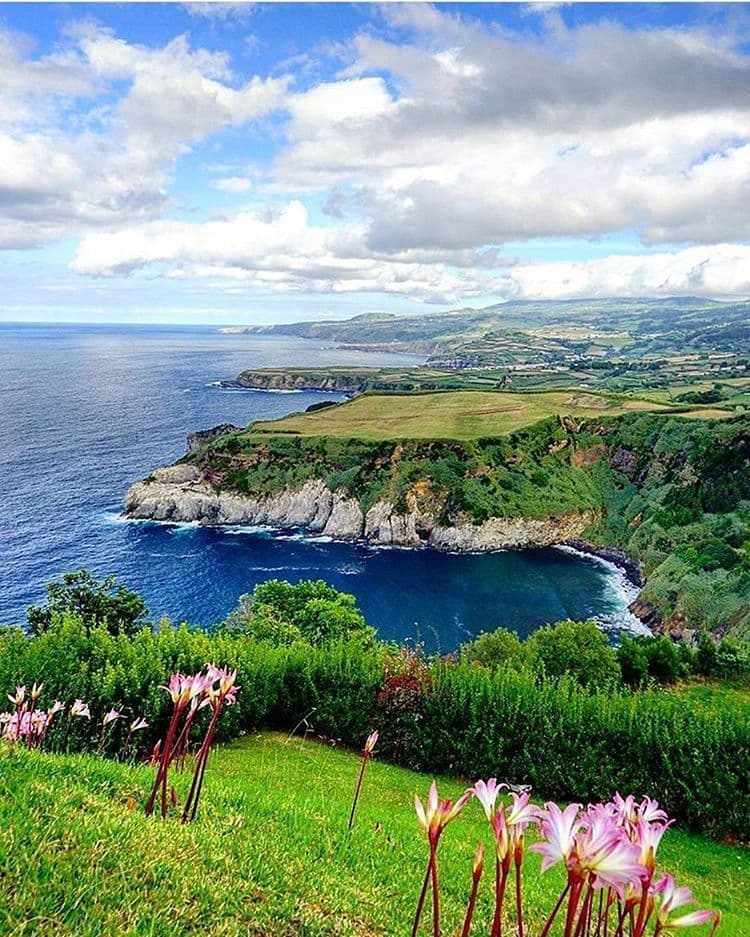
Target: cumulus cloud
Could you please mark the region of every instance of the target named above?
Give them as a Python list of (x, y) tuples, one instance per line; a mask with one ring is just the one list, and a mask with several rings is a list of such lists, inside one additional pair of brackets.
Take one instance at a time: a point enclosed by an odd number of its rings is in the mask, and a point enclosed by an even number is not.
[(721, 298), (750, 296), (750, 246), (725, 244), (642, 256), (613, 256), (585, 262), (515, 263), (503, 270), (497, 253), (450, 252), (448, 256), (418, 249), (389, 254), (374, 252), (366, 243), (366, 228), (354, 224), (333, 230), (311, 225), (305, 206), (296, 200), (270, 213), (241, 212), (230, 218), (204, 222), (159, 221), (110, 233), (85, 237), (71, 266), (75, 272), (91, 276), (128, 276), (142, 269), (158, 269), (170, 279), (204, 278), (234, 281), (273, 291), (324, 293), (394, 293), (427, 302), (454, 303), (470, 297), (492, 295), (501, 299), (540, 298), (672, 296), (685, 293)]
[(373, 107), (354, 112), (320, 109), (313, 124), (292, 108), (287, 147), (277, 162), (279, 184), (297, 188), (337, 187), (336, 212), (346, 214), (341, 192), (348, 188), (350, 211), (370, 220), (370, 244), (376, 250), (401, 250), (410, 246), (454, 249), (542, 236), (596, 236), (630, 227), (639, 231), (645, 243), (711, 242), (750, 236), (750, 223), (743, 209), (750, 185), (750, 97), (750, 60), (722, 36), (677, 30), (628, 30), (608, 22), (567, 30), (559, 21), (540, 40), (487, 29), (429, 7), (399, 5), (386, 11), (391, 22), (414, 31), (414, 38), (396, 43), (365, 32), (352, 42), (352, 60), (341, 81), (326, 85), (327, 100), (346, 99), (353, 82), (371, 82)]
[[(267, 114), (282, 103), (290, 79), (253, 77), (241, 85), (234, 82), (226, 55), (191, 48), (183, 35), (156, 49), (125, 42), (106, 30), (85, 24), (74, 32), (74, 44), (62, 54), (29, 61), (23, 42), (6, 35), (0, 45), (0, 83), (11, 91), (0, 107), (0, 247), (26, 247), (95, 227), (121, 224), (157, 216), (169, 203), (166, 188), (177, 160), (199, 141), (227, 127), (244, 125)], [(112, 104), (101, 100), (115, 86), (126, 88)], [(76, 102), (73, 115), (65, 110), (65, 102)]]
[[(422, 301), (453, 303), (476, 297), (703, 294), (709, 296), (748, 296), (746, 247), (730, 243), (750, 240), (750, 57), (730, 34), (693, 28), (626, 28), (604, 19), (569, 28), (558, 11), (546, 5), (533, 30), (514, 32), (426, 4), (384, 5), (377, 20), (335, 48), (335, 68), (320, 50), (303, 50), (283, 68), (298, 75), (236, 75), (228, 54), (197, 47), (184, 36), (167, 37), (159, 46), (140, 46), (92, 24), (76, 26), (53, 54), (37, 56), (19, 36), (0, 34), (0, 247), (26, 247), (71, 234), (81, 239), (70, 269), (83, 277), (128, 277), (141, 270), (173, 280), (231, 281), (244, 290), (394, 293)], [(621, 231), (636, 236), (655, 253), (552, 265), (517, 261), (505, 244), (542, 238), (587, 241)], [(170, 185), (181, 158), (203, 145), (203, 198), (238, 197), (227, 218), (185, 221), (170, 219)], [(206, 142), (231, 129), (263, 123), (268, 132), (260, 148), (209, 154)], [(235, 15), (223, 4), (197, 5), (189, 10), (199, 18)]]

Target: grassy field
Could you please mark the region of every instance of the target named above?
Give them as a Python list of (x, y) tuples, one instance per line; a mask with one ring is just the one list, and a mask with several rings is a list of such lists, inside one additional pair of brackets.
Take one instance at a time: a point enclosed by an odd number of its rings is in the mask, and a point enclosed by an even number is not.
[[(61, 757), (0, 748), (0, 872), (0, 932), (6, 937), (99, 937), (118, 934), (157, 937), (192, 935), (286, 937), (408, 934), (427, 850), (411, 804), (415, 793), (425, 795), (430, 778), (374, 761), (369, 768), (353, 836), (346, 835), (346, 820), (359, 759), (343, 751), (270, 733), (249, 738), (218, 751), (210, 764), (199, 821), (191, 826), (146, 819), (141, 811), (153, 772), (91, 757)], [(718, 908), (725, 914), (720, 935), (750, 935), (750, 853), (740, 847), (718, 844), (672, 829), (661, 845), (661, 865), (693, 890), (701, 906)], [(481, 808), (473, 802), (445, 833), (441, 846), (445, 936), (455, 935), (463, 910), (472, 855), (479, 838), (489, 843)], [(533, 934), (556, 895), (562, 877), (556, 868), (540, 879), (538, 856), (527, 856), (529, 934)], [(476, 934), (487, 932), (491, 878), (482, 882)], [(455, 796), (464, 788), (456, 781), (443, 781), (440, 792)], [(182, 794), (188, 779), (182, 775), (177, 782)]]
[[(510, 433), (548, 417), (562, 414), (577, 418), (618, 415), (633, 411), (665, 411), (669, 406), (636, 399), (625, 400), (581, 391), (522, 393), (471, 391), (457, 391), (444, 393), (404, 395), (367, 394), (333, 407), (306, 414), (295, 414), (280, 420), (255, 422), (250, 433), (295, 433), (311, 436), (335, 436), (376, 440), (400, 438), (439, 438), (466, 439)], [(703, 409), (691, 411), (693, 417), (727, 416), (723, 411)]]

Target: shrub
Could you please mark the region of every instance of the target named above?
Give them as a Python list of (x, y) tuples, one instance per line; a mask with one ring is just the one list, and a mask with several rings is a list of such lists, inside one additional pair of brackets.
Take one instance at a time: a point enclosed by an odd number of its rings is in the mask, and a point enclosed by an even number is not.
[(527, 640), (526, 644), (535, 668), (547, 676), (555, 678), (571, 676), (583, 687), (602, 688), (615, 685), (620, 682), (620, 670), (616, 655), (605, 636), (592, 621), (584, 622), (565, 621), (536, 630)]
[(463, 645), (460, 650), (460, 657), (462, 661), (469, 663), (477, 663), (492, 670), (508, 665), (516, 669), (521, 669), (529, 665), (530, 659), (528, 645), (520, 640), (516, 632), (503, 628), (499, 628), (491, 632), (483, 632), (470, 642)]
[(623, 634), (617, 654), (624, 683), (631, 687), (641, 687), (647, 683), (649, 675), (649, 658), (643, 641)]
[[(750, 728), (742, 710), (710, 711), (687, 706), (680, 694), (599, 692), (580, 687), (577, 675), (559, 676), (555, 682), (507, 668), (490, 669), (463, 662), (425, 661), (417, 653), (393, 652), (375, 643), (329, 642), (319, 648), (302, 643), (277, 648), (228, 629), (214, 634), (180, 628), (144, 629), (134, 636), (113, 635), (104, 627), (88, 629), (70, 614), (37, 638), (13, 629), (0, 630), (0, 690), (44, 680), (44, 707), (55, 699), (81, 698), (89, 704), (94, 728), (113, 705), (122, 713), (143, 715), (150, 725), (139, 738), (144, 754), (165, 731), (169, 717), (168, 697), (160, 688), (172, 672), (193, 673), (207, 661), (236, 670), (241, 693), (220, 724), (223, 739), (264, 726), (292, 730), (306, 720), (316, 733), (358, 748), (373, 729), (380, 729), (380, 752), (395, 762), (436, 773), (448, 772), (472, 778), (494, 775), (503, 780), (532, 784), (537, 795), (589, 803), (625, 789), (658, 798), (671, 813), (693, 826), (714, 833), (750, 837)], [(94, 737), (71, 736), (71, 748), (97, 746)], [(76, 731), (93, 733), (78, 720)]]
[(228, 617), (225, 623), (226, 628), (239, 631), (258, 641), (267, 641), (277, 646), (288, 645), (301, 641), (317, 646), (333, 641), (354, 640), (363, 643), (371, 643), (376, 632), (367, 625), (353, 595), (341, 592), (322, 580), (301, 582), (295, 585), (285, 581), (270, 580), (256, 586), (253, 595), (242, 595), (236, 608)]

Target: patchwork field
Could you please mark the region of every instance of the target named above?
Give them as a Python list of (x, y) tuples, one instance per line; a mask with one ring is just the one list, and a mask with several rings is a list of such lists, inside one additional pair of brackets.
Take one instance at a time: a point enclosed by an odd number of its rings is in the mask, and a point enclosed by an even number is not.
[[(252, 433), (291, 433), (309, 436), (333, 436), (381, 440), (399, 438), (448, 438), (464, 440), (485, 436), (496, 436), (512, 432), (551, 416), (564, 415), (576, 418), (619, 415), (634, 411), (669, 411), (669, 405), (635, 399), (623, 399), (585, 392), (560, 391), (537, 393), (454, 391), (454, 392), (399, 395), (383, 394), (365, 394), (347, 402), (310, 413), (295, 414), (280, 420), (257, 422), (250, 428)], [(725, 411), (704, 408), (691, 411), (690, 416), (707, 418), (728, 416)]]
[[(7, 937), (100, 937), (109, 934), (180, 937), (210, 933), (216, 937), (370, 937), (409, 934), (427, 848), (412, 807), (414, 794), (425, 795), (431, 778), (374, 761), (368, 770), (353, 835), (347, 836), (346, 822), (359, 763), (357, 756), (316, 743), (267, 732), (220, 749), (211, 759), (198, 822), (183, 828), (174, 817), (166, 822), (143, 817), (143, 803), (153, 775), (151, 769), (118, 764), (91, 756), (50, 756), (19, 749), (0, 749), (0, 874), (4, 886), (0, 910), (0, 932)], [(722, 937), (741, 937), (750, 933), (750, 853), (741, 847), (718, 844), (673, 828), (660, 846), (661, 865), (694, 891), (698, 904), (723, 911)], [(440, 849), (444, 934), (455, 935), (466, 903), (472, 857), (478, 840), (490, 847), (489, 830), (478, 804), (473, 802), (444, 833)], [(526, 859), (529, 934), (536, 934), (561, 885), (559, 868), (539, 877), (539, 857), (531, 854)], [(475, 933), (487, 933), (492, 876), (486, 873), (480, 891)], [(455, 798), (465, 785), (443, 780), (440, 792)], [(183, 797), (188, 775), (178, 777), (178, 794)]]

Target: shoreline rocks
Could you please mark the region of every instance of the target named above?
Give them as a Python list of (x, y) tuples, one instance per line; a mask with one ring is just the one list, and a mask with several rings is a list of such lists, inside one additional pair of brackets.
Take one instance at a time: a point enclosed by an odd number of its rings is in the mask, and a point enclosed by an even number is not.
[(296, 488), (286, 488), (271, 495), (255, 497), (234, 492), (217, 492), (195, 465), (184, 463), (158, 469), (147, 479), (131, 486), (125, 497), (125, 515), (131, 519), (199, 523), (211, 526), (234, 526), (241, 525), (303, 530), (340, 540), (360, 540), (374, 544), (413, 547), (429, 547), (438, 551), (463, 553), (541, 547), (575, 541), (596, 518), (594, 511), (549, 516), (545, 518), (492, 518), (480, 524), (468, 520), (449, 525), (440, 524), (434, 514), (414, 508), (406, 513), (398, 513), (389, 501), (378, 501), (365, 512), (357, 500), (340, 491), (331, 491), (322, 479), (313, 479)]
[[(633, 585), (642, 588), (645, 584), (645, 577), (640, 564), (623, 551), (617, 548), (598, 545), (579, 539), (568, 540), (565, 544), (581, 553), (600, 558), (613, 564), (622, 570)], [(634, 613), (640, 618), (643, 616)]]

